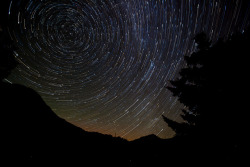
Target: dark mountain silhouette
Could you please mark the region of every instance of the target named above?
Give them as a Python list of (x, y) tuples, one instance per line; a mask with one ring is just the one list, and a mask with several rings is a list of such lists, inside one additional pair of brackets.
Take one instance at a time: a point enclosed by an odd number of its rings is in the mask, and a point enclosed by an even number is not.
[(33, 90), (24, 86), (6, 83), (2, 82), (0, 85), (1, 99), (1, 150), (2, 156), (1, 158), (11, 164), (19, 164), (35, 166), (42, 164), (54, 164), (58, 165), (73, 164), (91, 164), (91, 166), (97, 166), (101, 165), (116, 166), (137, 166), (160, 165), (165, 159), (166, 154), (164, 149), (169, 149), (168, 140), (164, 139), (161, 139), (154, 135), (146, 136), (130, 142), (119, 137), (115, 137), (94, 132), (87, 132), (69, 123), (55, 114), (53, 112), (44, 102), (40, 96)]
[(83, 160), (92, 164), (99, 163), (98, 160), (103, 160), (111, 162), (118, 160), (122, 163), (122, 159), (126, 157), (126, 155), (115, 155), (118, 151), (125, 154), (126, 151), (122, 148), (128, 143), (125, 139), (113, 137), (109, 135), (104, 135), (92, 132), (87, 132), (71, 124), (60, 118), (46, 105), (42, 99), (36, 92), (29, 88), (19, 85), (4, 83), (0, 83), (1, 101), (1, 146), (2, 155), (11, 162), (19, 160), (25, 163), (58, 162), (81, 161)]
[(63, 119), (57, 116), (35, 91), (22, 85), (12, 84), (1, 82), (0, 86), (1, 110), (1, 159), (11, 165), (26, 165), (35, 166), (43, 164), (68, 165), (83, 164), (81, 165), (91, 164), (91, 166), (136, 166), (160, 165), (165, 159), (166, 154), (165, 151), (169, 147), (167, 139), (161, 139), (154, 135), (146, 136), (130, 142), (120, 137), (113, 137), (110, 135), (105, 135), (95, 132), (88, 132), (69, 123)]

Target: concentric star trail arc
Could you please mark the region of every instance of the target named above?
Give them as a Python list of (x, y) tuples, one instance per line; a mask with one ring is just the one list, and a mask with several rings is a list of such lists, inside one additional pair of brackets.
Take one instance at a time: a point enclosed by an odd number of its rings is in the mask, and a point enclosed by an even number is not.
[(161, 118), (162, 114), (174, 120), (181, 121), (180, 114), (182, 106), (178, 102), (165, 87), (169, 85), (169, 81), (177, 77), (180, 69), (184, 66), (183, 57), (191, 53), (195, 48), (193, 38), (198, 32), (205, 31), (213, 41), (221, 37), (227, 37), (235, 31), (242, 32), (249, 24), (250, 4), (242, 1), (210, 0), (206, 1), (188, 0), (183, 1), (159, 0), (77, 0), (19, 0), (11, 2), (9, 9), (9, 18), (10, 22), (9, 31), (12, 39), (19, 48), (14, 54), (20, 64), (8, 79), (10, 82), (23, 84), (36, 90), (57, 115), (86, 130), (119, 136), (132, 140), (150, 134), (155, 134), (163, 138), (170, 138), (174, 133)]

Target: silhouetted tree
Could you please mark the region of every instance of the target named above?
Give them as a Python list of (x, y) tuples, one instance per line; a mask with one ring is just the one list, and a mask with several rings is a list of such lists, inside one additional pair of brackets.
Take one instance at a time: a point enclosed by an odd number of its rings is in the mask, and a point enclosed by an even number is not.
[(243, 149), (246, 142), (248, 132), (247, 120), (249, 115), (247, 103), (248, 91), (248, 70), (249, 72), (248, 58), (250, 54), (249, 48), (250, 40), (249, 30), (247, 30), (243, 33), (237, 33), (233, 35), (226, 40), (220, 39), (213, 45), (204, 33), (198, 34), (194, 39), (197, 45), (197, 50), (189, 56), (185, 56), (186, 67), (181, 69), (179, 78), (170, 82), (172, 86), (167, 87), (187, 109), (183, 111), (182, 117), (185, 123), (178, 123), (163, 116), (165, 122), (179, 135), (188, 134), (194, 138), (202, 138), (212, 145), (219, 148), (224, 151), (228, 149), (231, 150)]

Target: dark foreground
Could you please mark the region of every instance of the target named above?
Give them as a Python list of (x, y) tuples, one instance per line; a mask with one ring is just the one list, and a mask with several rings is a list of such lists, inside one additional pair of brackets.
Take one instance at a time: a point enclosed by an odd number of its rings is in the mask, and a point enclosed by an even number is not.
[(171, 166), (188, 165), (197, 166), (221, 164), (222, 165), (234, 164), (240, 166), (241, 163), (246, 162), (242, 148), (238, 146), (234, 148), (228, 148), (222, 145), (221, 148), (216, 145), (208, 143), (203, 143), (204, 139), (195, 139), (192, 137), (175, 137), (171, 139), (160, 139), (153, 135), (147, 136), (131, 142), (121, 138), (92, 132), (87, 132), (71, 124), (60, 118), (50, 109), (36, 92), (23, 86), (10, 84), (2, 82), (0, 86), (1, 96), (1, 163), (8, 164), (7, 166), (17, 165), (34, 166), (46, 165), (89, 166)]

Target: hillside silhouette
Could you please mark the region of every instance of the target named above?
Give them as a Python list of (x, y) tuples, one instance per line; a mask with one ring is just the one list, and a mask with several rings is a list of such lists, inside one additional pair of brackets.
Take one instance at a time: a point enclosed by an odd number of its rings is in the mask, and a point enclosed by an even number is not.
[(127, 155), (119, 156), (115, 153), (124, 151), (121, 146), (127, 144), (126, 139), (116, 138), (109, 135), (104, 135), (92, 132), (87, 132), (71, 124), (60, 118), (48, 107), (37, 93), (31, 89), (20, 85), (1, 83), (0, 87), (1, 91), (1, 136), (2, 149), (1, 150), (4, 154), (6, 160), (7, 157), (10, 161), (17, 160), (22, 161), (25, 163), (57, 162), (78, 161), (85, 161), (94, 164), (101, 160), (110, 161), (110, 162), (118, 160), (122, 162), (119, 158), (123, 158)]
[(119, 137), (115, 137), (94, 132), (87, 132), (67, 122), (63, 119), (58, 117), (44, 102), (40, 96), (33, 90), (24, 86), (1, 82), (0, 86), (1, 96), (1, 156), (2, 162), (6, 162), (11, 165), (26, 165), (35, 166), (43, 164), (66, 165), (64, 164), (72, 165), (83, 164), (81, 165), (91, 164), (91, 166), (136, 166), (134, 167), (153, 165), (160, 165), (165, 159), (166, 154), (164, 149), (170, 149), (167, 140), (161, 139), (153, 135), (147, 136), (130, 142)]

